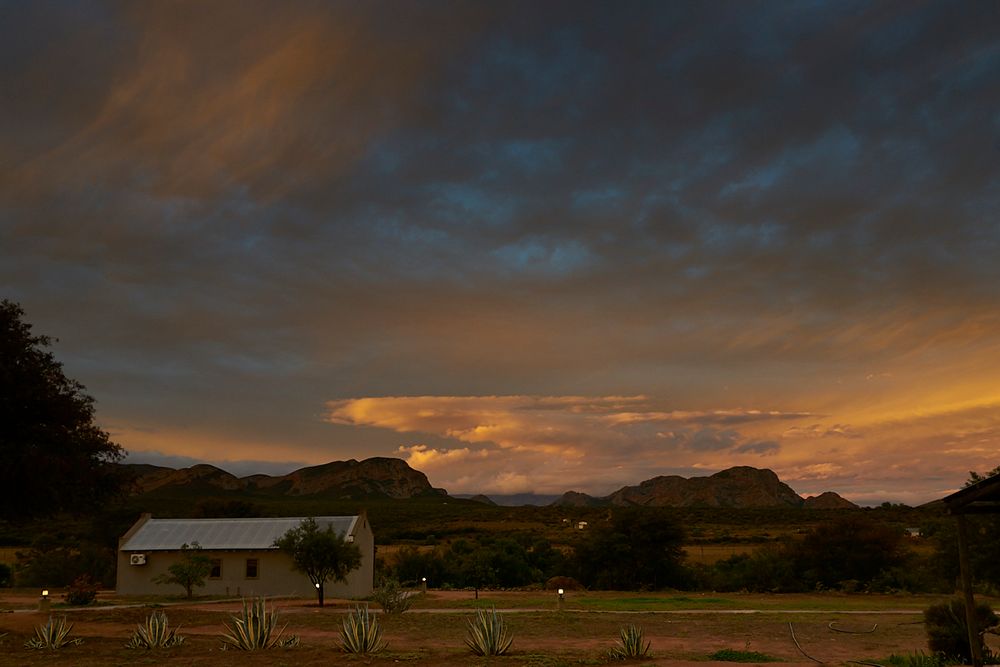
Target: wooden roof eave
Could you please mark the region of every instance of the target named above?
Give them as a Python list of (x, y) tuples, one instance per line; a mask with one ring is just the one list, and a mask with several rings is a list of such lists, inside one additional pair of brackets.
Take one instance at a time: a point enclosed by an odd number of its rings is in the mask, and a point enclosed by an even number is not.
[(951, 514), (989, 513), (995, 513), (1000, 512), (1000, 475), (995, 475), (956, 492), (942, 499)]

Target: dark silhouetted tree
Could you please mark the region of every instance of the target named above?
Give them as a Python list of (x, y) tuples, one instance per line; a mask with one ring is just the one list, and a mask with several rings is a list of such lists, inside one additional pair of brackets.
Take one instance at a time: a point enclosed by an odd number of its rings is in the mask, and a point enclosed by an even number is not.
[(18, 304), (3, 299), (0, 303), (0, 518), (15, 520), (48, 515), (66, 510), (83, 511), (93, 508), (121, 493), (128, 481), (124, 470), (115, 464), (125, 453), (94, 421), (94, 402), (80, 383), (65, 376), (61, 365), (46, 348), (52, 343), (51, 337), (32, 334), (30, 325), (23, 321), (24, 311)]
[(841, 586), (849, 581), (865, 587), (882, 572), (905, 563), (910, 554), (903, 531), (893, 526), (878, 523), (860, 515), (848, 515), (822, 524), (805, 536), (801, 542), (791, 548), (791, 553), (801, 580), (807, 587), (812, 588), (818, 584), (827, 587)]
[(685, 534), (680, 524), (653, 508), (616, 510), (607, 529), (593, 526), (591, 535), (576, 546), (575, 552), (580, 580), (587, 586), (614, 590), (657, 589), (681, 584), (685, 575), (683, 565), (684, 554), (682, 547)]
[(326, 581), (346, 581), (347, 575), (361, 565), (361, 553), (357, 545), (347, 541), (330, 526), (322, 531), (312, 517), (302, 521), (299, 527), (291, 529), (273, 543), (291, 556), (295, 569), (307, 575), (316, 588), (319, 607), (324, 606), (324, 590)]

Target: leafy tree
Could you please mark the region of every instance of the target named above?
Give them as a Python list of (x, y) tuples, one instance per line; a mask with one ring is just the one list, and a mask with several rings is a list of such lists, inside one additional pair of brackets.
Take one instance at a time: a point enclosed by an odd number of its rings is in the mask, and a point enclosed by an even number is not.
[(580, 581), (590, 587), (617, 590), (656, 589), (679, 584), (684, 577), (682, 544), (685, 536), (683, 528), (664, 513), (652, 508), (616, 510), (607, 529), (593, 528), (590, 538), (578, 544), (575, 549)]
[(475, 598), (479, 599), (479, 589), (492, 587), (497, 585), (497, 574), (490, 553), (483, 549), (476, 549), (465, 556), (456, 568), (455, 577), (463, 586), (473, 586), (475, 593)]
[(795, 573), (794, 563), (786, 544), (766, 545), (750, 554), (746, 553), (737, 554), (703, 568), (706, 572), (706, 580), (700, 583), (704, 587), (712, 590), (725, 591), (747, 590), (757, 592), (794, 592), (804, 588)]
[(566, 556), (558, 549), (554, 548), (549, 541), (539, 538), (532, 543), (527, 554), (529, 563), (536, 573), (538, 582), (546, 580), (565, 571), (566, 563)]
[(25, 587), (61, 587), (68, 586), (80, 575), (86, 574), (96, 581), (114, 586), (114, 552), (106, 548), (84, 541), (70, 545), (63, 539), (42, 534), (28, 549), (17, 551), (15, 569), (17, 585)]
[(1000, 465), (987, 472), (982, 474), (970, 470), (970, 476), (964, 486), (968, 487), (985, 480), (1000, 474)]
[(113, 464), (125, 456), (122, 448), (110, 440), (108, 434), (94, 424), (94, 402), (80, 383), (65, 376), (61, 365), (46, 348), (54, 341), (49, 336), (31, 334), (31, 326), (23, 321), (24, 311), (19, 305), (7, 300), (0, 300), (0, 518), (21, 519), (48, 515), (65, 510), (80, 510), (92, 508), (121, 493), (127, 482), (124, 470)]
[(401, 547), (395, 555), (391, 569), (396, 579), (406, 585), (415, 586), (421, 583), (425, 577), (429, 585), (438, 586), (445, 582), (446, 562), (447, 558), (436, 549), (432, 551), (420, 551), (414, 547), (409, 545)]
[(274, 545), (290, 554), (295, 569), (307, 575), (317, 589), (318, 603), (321, 608), (324, 604), (324, 589), (326, 581), (346, 581), (347, 575), (361, 565), (361, 553), (357, 545), (348, 542), (329, 525), (322, 531), (312, 517), (302, 521), (299, 527), (291, 529), (275, 541)]
[(865, 586), (886, 569), (904, 564), (910, 555), (903, 531), (895, 527), (875, 522), (859, 515), (849, 515), (819, 525), (798, 544), (791, 548), (791, 554), (802, 582), (810, 588), (820, 585), (827, 587), (835, 587), (849, 581)]
[(183, 544), (181, 548), (182, 554), (181, 560), (169, 566), (167, 573), (157, 576), (153, 581), (158, 584), (180, 585), (185, 588), (187, 598), (193, 598), (193, 587), (204, 587), (206, 578), (210, 575), (212, 568), (211, 558), (201, 552), (201, 547), (196, 541), (191, 544)]

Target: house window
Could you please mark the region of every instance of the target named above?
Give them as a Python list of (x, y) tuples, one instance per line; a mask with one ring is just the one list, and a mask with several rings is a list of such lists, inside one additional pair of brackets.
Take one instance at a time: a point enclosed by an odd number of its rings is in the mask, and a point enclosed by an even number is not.
[(258, 559), (247, 559), (246, 562), (246, 575), (245, 575), (247, 579), (254, 579), (258, 578)]
[(211, 559), (210, 563), (211, 567), (209, 575), (209, 579), (220, 579), (222, 575), (222, 559)]

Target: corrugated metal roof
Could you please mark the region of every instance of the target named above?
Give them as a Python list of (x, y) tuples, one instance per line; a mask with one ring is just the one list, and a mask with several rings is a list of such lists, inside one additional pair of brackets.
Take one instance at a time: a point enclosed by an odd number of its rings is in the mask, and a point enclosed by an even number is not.
[[(278, 518), (203, 519), (150, 519), (119, 548), (123, 551), (179, 550), (183, 544), (197, 543), (201, 548), (221, 550), (266, 549), (274, 548), (272, 543), (291, 529), (299, 527), (304, 517), (284, 517)], [(356, 520), (356, 516), (313, 517), (323, 531), (330, 524), (339, 535), (349, 534)]]

